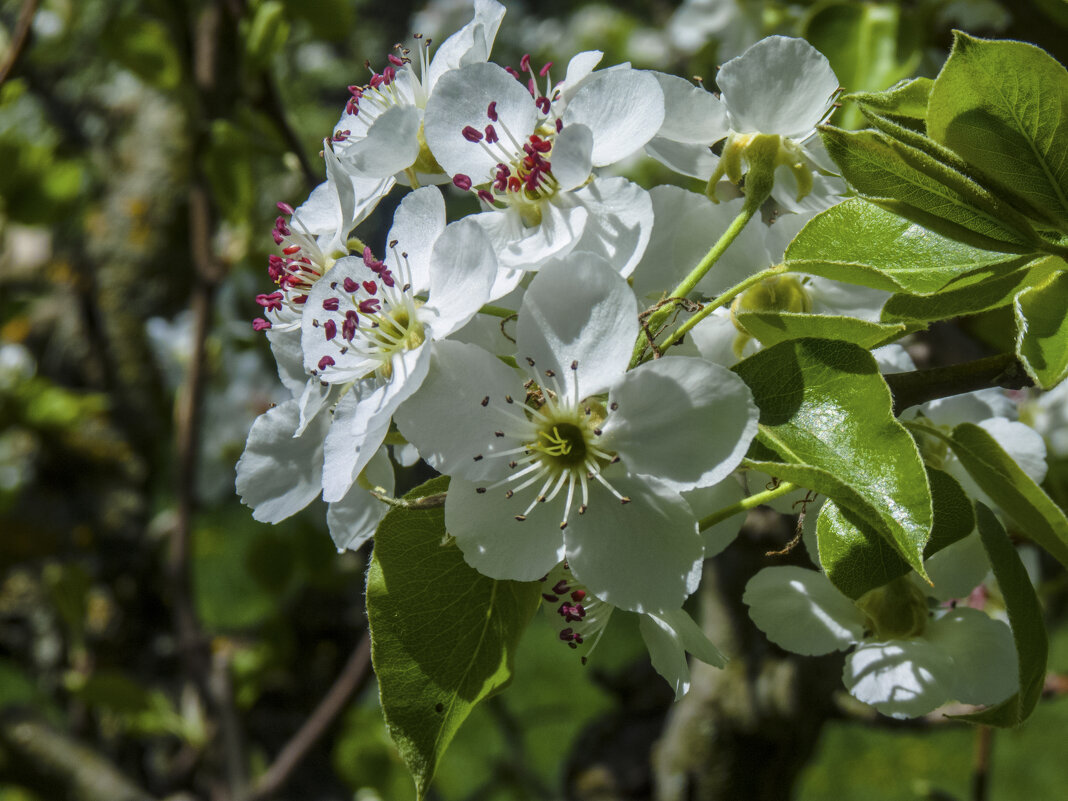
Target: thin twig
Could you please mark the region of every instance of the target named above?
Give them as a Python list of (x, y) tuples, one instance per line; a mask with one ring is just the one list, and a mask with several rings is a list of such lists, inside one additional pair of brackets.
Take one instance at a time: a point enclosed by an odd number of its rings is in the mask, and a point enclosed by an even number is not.
[(949, 366), (884, 375), (893, 397), (894, 414), (898, 415), (907, 408), (938, 398), (947, 397), (986, 388), (997, 387), (1016, 389), (1032, 386), (1033, 382), (1013, 353), (1004, 353), (993, 356)]
[(256, 782), (244, 801), (262, 801), (280, 790), (301, 762), (354, 695), (361, 689), (370, 677), (370, 635), (366, 632), (336, 680), (319, 704), (293, 737), (281, 750), (275, 760)]
[(7, 80), (28, 42), (33, 18), (40, 0), (24, 0), (17, 19), (15, 29), (8, 52), (0, 68), (0, 86)]
[(989, 726), (978, 726), (976, 732), (976, 743), (975, 754), (971, 785), (971, 801), (987, 801), (989, 794), (989, 787), (991, 759), (993, 744), (993, 729)]

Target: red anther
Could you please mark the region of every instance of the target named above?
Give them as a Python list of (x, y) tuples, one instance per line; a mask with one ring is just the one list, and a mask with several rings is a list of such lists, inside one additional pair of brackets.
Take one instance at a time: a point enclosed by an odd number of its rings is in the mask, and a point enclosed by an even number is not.
[(269, 294), (261, 294), (255, 297), (256, 303), (268, 311), (280, 311), (282, 307), (283, 294), (277, 291)]
[(319, 370), (323, 370), (330, 366), (334, 365), (335, 363), (334, 359), (330, 355), (325, 355), (319, 360), (318, 365)]
[(358, 104), (355, 100), (350, 98), (347, 102), (345, 108), (345, 113), (354, 116), (358, 116)]
[(477, 195), (479, 199), (488, 204), (494, 204), (495, 200), (494, 196), (488, 191), (484, 189), (478, 191)]
[(535, 81), (533, 77), (528, 79), (527, 86), (528, 91), (532, 97), (537, 96), (537, 89)]
[(343, 282), (343, 287), (346, 292), (353, 293), (357, 291), (359, 286), (357, 282), (350, 277), (346, 277)]
[(548, 153), (553, 148), (551, 143), (535, 135), (531, 135), (529, 139), (530, 143), (534, 150), (540, 153)]
[(379, 274), (380, 278), (384, 284), (388, 287), (395, 287), (395, 282), (391, 272), (383, 267), (383, 268)]
[(347, 310), (345, 316), (342, 328), (342, 336), (347, 341), (351, 341), (354, 337), (359, 324), (359, 318), (357, 314), (354, 310)]
[(536, 105), (539, 110), (544, 114), (548, 114), (550, 110), (551, 106), (550, 100), (546, 96), (541, 96), (536, 99)]
[(396, 76), (396, 70), (391, 66), (387, 66), (383, 71), (383, 84), (388, 85), (394, 81)]
[(491, 124), (486, 126), (485, 131), (486, 142), (489, 144), (495, 143), (499, 141), (499, 138), (495, 130), (494, 126)]
[(475, 143), (480, 142), (483, 138), (483, 133), (477, 129), (469, 125), (463, 128), (462, 133), (463, 136), (467, 141)]
[(359, 309), (361, 313), (368, 314), (376, 313), (380, 306), (380, 301), (376, 298), (370, 298), (363, 301), (359, 304)]
[(350, 131), (338, 131), (334, 133), (332, 139), (336, 142), (344, 142), (348, 138)]
[(330, 340), (334, 339), (337, 333), (337, 327), (335, 321), (329, 318), (323, 325), (326, 340)]
[(276, 229), (272, 231), (272, 235), (276, 245), (280, 245), (284, 241), (284, 237), (281, 232)]
[(377, 89), (383, 84), (384, 80), (384, 76), (376, 73), (372, 75), (372, 77), (369, 82), (369, 86), (372, 88)]
[(521, 57), (520, 64), (520, 71), (526, 72), (530, 70), (530, 54), (525, 54)]
[(365, 265), (373, 269), (375, 264), (381, 264), (375, 258), (373, 253), (369, 247), (365, 246), (365, 247), (362, 253), (362, 257)]
[(270, 322), (262, 318), (255, 318), (252, 324), (253, 330), (258, 332), (271, 329), (272, 325)]
[(278, 209), (282, 211), (285, 214), (292, 216), (294, 213), (293, 207), (286, 203), (279, 201), (276, 205)]
[(539, 77), (545, 77), (553, 65), (553, 61), (548, 61), (539, 71)]
[(563, 127), (563, 123), (562, 118), (558, 118), (556, 121), (555, 125), (557, 133), (561, 131)]
[(560, 579), (553, 587), (551, 591), (557, 594), (564, 594), (568, 592), (570, 588), (568, 584), (566, 579)]
[(390, 63), (396, 66), (401, 66), (405, 63), (404, 60), (397, 56), (390, 53), (387, 57)]
[(522, 183), (518, 177), (513, 176), (508, 179), (508, 189), (513, 192), (519, 192), (522, 187)]
[(339, 299), (335, 297), (331, 297), (323, 300), (322, 305), (323, 309), (327, 311), (339, 311)]
[(268, 274), (272, 281), (277, 282), (284, 275), (285, 263), (280, 256), (272, 254), (268, 258)]
[(351, 85), (346, 87), (354, 99), (358, 99), (362, 97), (363, 93), (363, 87), (355, 85)]
[(587, 595), (586, 591), (582, 590), (576, 590), (571, 593), (571, 599), (577, 603), (582, 601)]
[(291, 299), (293, 303), (300, 304), (305, 304), (308, 298), (307, 295), (299, 295)]
[(557, 596), (548, 594), (542, 594), (542, 598), (547, 602), (552, 603), (556, 603), (559, 599)]
[(498, 115), (496, 109), (497, 103), (498, 102), (494, 101), (489, 104), (487, 111), (487, 115), (490, 120), (494, 122), (498, 121)]
[(366, 292), (371, 295), (376, 295), (378, 290), (378, 286), (372, 281), (363, 281), (362, 285)]
[(453, 184), (460, 189), (466, 191), (470, 190), (472, 186), (472, 181), (470, 177), (464, 174), (457, 173), (452, 180)]
[(511, 76), (518, 80), (522, 80), (521, 74), (514, 68), (508, 65), (505, 69)]
[(299, 245), (294, 244), (283, 248), (283, 253), (288, 256), (291, 256), (299, 252), (301, 249)]

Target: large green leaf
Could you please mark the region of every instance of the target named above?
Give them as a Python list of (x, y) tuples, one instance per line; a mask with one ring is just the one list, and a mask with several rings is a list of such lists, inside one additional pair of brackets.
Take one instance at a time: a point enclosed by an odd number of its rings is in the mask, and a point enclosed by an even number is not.
[(932, 89), (928, 113), (929, 136), (954, 150), (1024, 202), (1031, 214), (1068, 234), (1068, 71), (1039, 47), (1016, 41), (985, 41), (956, 31), (953, 49)]
[[(903, 22), (900, 8), (896, 4), (880, 3), (831, 2), (821, 5), (807, 19), (801, 35), (827, 57), (841, 85), (854, 92), (881, 90), (910, 75), (918, 65), (921, 56), (917, 34)], [(860, 127), (862, 120), (859, 109), (847, 103), (837, 114), (837, 122), (848, 129)]]
[(1019, 266), (1025, 258), (970, 246), (930, 231), (917, 224), (862, 199), (854, 198), (838, 204), (816, 216), (800, 231), (786, 250), (785, 259), (789, 269), (873, 288), (913, 295), (928, 295), (938, 292), (955, 279), (961, 280), (970, 275), (1008, 273)]
[[(414, 778), (420, 799), (425, 797), (438, 764), (459, 727), (479, 702), (504, 688), (511, 681), (513, 656), (520, 638), (539, 602), (539, 584), (488, 579), (467, 565), (456, 545), (445, 543), (444, 510), (438, 507), (426, 509), (393, 508), (378, 527), (367, 585), (367, 608), (372, 640), (372, 662), (378, 679), (383, 712), (391, 735)], [(448, 478), (440, 477), (424, 484), (405, 497), (411, 499), (444, 491)]]
[(783, 342), (758, 352), (733, 368), (751, 389), (760, 411), (760, 430), (747, 459), (748, 466), (825, 494), (874, 528), (916, 571), (925, 576), (921, 557), (931, 530), (933, 513), (926, 472), (914, 441), (892, 414), (890, 393), (871, 354), (856, 345), (838, 341), (803, 339)]
[(976, 508), (979, 532), (988, 555), (1006, 606), (1017, 652), (1020, 689), (1015, 695), (992, 707), (960, 718), (975, 723), (1005, 727), (1014, 726), (1026, 720), (1034, 709), (1043, 691), (1048, 654), (1048, 640), (1042, 616), (1042, 610), (1027, 572), (999, 520), (984, 504), (978, 503)]
[(920, 77), (902, 82), (883, 92), (852, 92), (844, 98), (854, 101), (867, 118), (873, 122), (884, 119), (890, 121), (899, 127), (922, 133), (926, 131), (926, 118), (928, 102), (933, 83), (932, 79)]
[(851, 342), (868, 350), (890, 343), (907, 333), (906, 325), (880, 323), (844, 316), (782, 312), (741, 312), (734, 316), (735, 321), (766, 346), (790, 339), (815, 338)]
[(829, 155), (839, 166), (843, 175), (862, 194), (885, 208), (946, 236), (981, 248), (1014, 253), (1053, 252), (1034, 231), (1025, 217), (974, 180), (922, 150), (873, 131), (848, 132), (824, 125), (821, 130)]
[[(831, 500), (821, 508), (817, 523), (817, 538), (820, 562), (828, 577), (842, 593), (855, 600), (867, 592), (908, 573), (910, 568), (894, 549), (867, 524), (853, 513), (842, 508)], [(967, 535), (974, 529), (975, 519), (971, 503), (960, 484), (948, 474), (940, 470), (927, 468), (934, 514), (931, 536), (924, 550), (924, 560)]]
[(1014, 308), (1017, 325), (1016, 352), (1028, 373), (1041, 388), (1049, 389), (1068, 377), (1068, 272), (1058, 272), (1040, 286), (1032, 287), (1020, 293), (1015, 300)]
[(1065, 514), (1001, 447), (993, 437), (980, 426), (970, 423), (963, 423), (954, 428), (948, 443), (963, 466), (983, 491), (1010, 517), (1017, 523), (1021, 533), (1036, 542), (1068, 568), (1068, 519)]
[[(1065, 262), (1057, 257), (1046, 257), (1029, 261), (1025, 266), (1000, 274), (1001, 267), (984, 268), (948, 285), (937, 294), (923, 297), (896, 293), (885, 303), (880, 318), (885, 322), (929, 322), (988, 311), (1010, 305), (1021, 290), (1043, 283)], [(974, 280), (985, 275), (981, 281)]]

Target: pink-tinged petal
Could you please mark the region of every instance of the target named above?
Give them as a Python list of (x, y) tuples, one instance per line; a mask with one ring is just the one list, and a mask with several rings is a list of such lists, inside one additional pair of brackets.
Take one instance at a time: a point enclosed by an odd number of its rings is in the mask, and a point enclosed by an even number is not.
[(608, 470), (604, 475), (613, 488), (631, 501), (623, 503), (596, 481), (591, 481), (588, 509), (581, 515), (572, 513), (564, 533), (568, 561), (574, 575), (601, 600), (626, 610), (644, 612), (678, 609), (699, 583), (703, 558), (703, 546), (692, 511), (686, 502), (663, 483)]
[(784, 649), (804, 655), (819, 655), (845, 649), (862, 639), (865, 629), (865, 617), (848, 598), (836, 590), (821, 572), (792, 566), (778, 566), (761, 569), (747, 584), (742, 601), (750, 607), (749, 614), (755, 624), (770, 640)]
[(648, 72), (625, 68), (609, 70), (595, 74), (585, 81), (568, 103), (563, 116), (564, 128), (571, 124), (582, 124), (590, 128), (593, 135), (593, 148), (591, 156), (594, 166), (603, 166), (617, 162), (637, 151), (656, 135), (664, 120), (664, 99), (658, 81)]
[(564, 397), (574, 397), (576, 383), (579, 400), (605, 391), (624, 376), (638, 330), (637, 303), (627, 283), (602, 259), (592, 254), (575, 252), (564, 258), (547, 264), (535, 277), (526, 292), (516, 325), (517, 362), (544, 386), (554, 386), (545, 371), (551, 371)]
[(486, 151), (481, 143), (469, 141), (463, 134), (464, 129), (470, 127), (481, 129), (488, 123), (487, 110), (491, 102), (496, 102), (496, 110), (499, 120), (495, 125), (503, 131), (506, 127), (518, 141), (524, 141), (533, 132), (538, 112), (527, 89), (501, 68), (491, 63), (477, 63), (446, 73), (438, 82), (427, 104), (424, 120), (425, 139), (438, 162), (450, 175), (462, 174), (471, 176), (477, 184), (486, 179), (500, 159)]
[(604, 426), (604, 447), (616, 453), (631, 472), (658, 477), (677, 491), (710, 486), (723, 480), (738, 467), (757, 431), (759, 412), (745, 383), (728, 369), (703, 359), (668, 355), (641, 365), (630, 371), (609, 391), (610, 411)]
[(237, 465), (236, 489), (243, 502), (253, 508), (253, 518), (261, 522), (276, 523), (299, 511), (320, 494), (323, 466), (323, 441), (330, 421), (327, 415), (321, 416), (298, 437), (293, 437), (299, 421), (298, 401), (292, 400), (268, 410), (257, 418), (250, 431), (244, 452)]
[(454, 475), (449, 486), (445, 510), (446, 529), (456, 540), (468, 564), (491, 578), (527, 581), (540, 579), (564, 558), (563, 535), (559, 527), (559, 520), (544, 509), (539, 509), (521, 522), (514, 517), (521, 514), (527, 503), (517, 496), (507, 497), (503, 486), (480, 493), (486, 484), (472, 482)]

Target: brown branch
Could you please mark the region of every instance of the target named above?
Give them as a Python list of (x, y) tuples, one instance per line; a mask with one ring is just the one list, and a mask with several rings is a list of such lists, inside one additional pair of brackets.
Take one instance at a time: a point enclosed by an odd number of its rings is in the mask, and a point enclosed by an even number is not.
[(29, 717), (7, 714), (0, 721), (0, 774), (34, 791), (44, 798), (63, 798), (72, 801), (153, 801), (153, 797), (137, 786), (102, 755), (45, 724)]
[(993, 746), (993, 729), (989, 726), (979, 726), (976, 730), (976, 740), (974, 764), (971, 780), (971, 801), (986, 801), (989, 797), (989, 789), (991, 758)]
[(0, 86), (5, 82), (13, 70), (28, 42), (33, 18), (40, 0), (24, 0), (18, 16), (15, 29), (8, 52), (0, 67)]
[(895, 416), (912, 406), (936, 399), (994, 387), (1017, 389), (1032, 386), (1033, 382), (1013, 353), (1004, 353), (993, 356), (950, 366), (883, 375), (893, 395)]
[(263, 801), (281, 789), (301, 762), (354, 695), (364, 686), (370, 676), (370, 636), (368, 631), (350, 656), (337, 679), (312, 713), (293, 737), (281, 750), (273, 763), (256, 782), (244, 801)]

